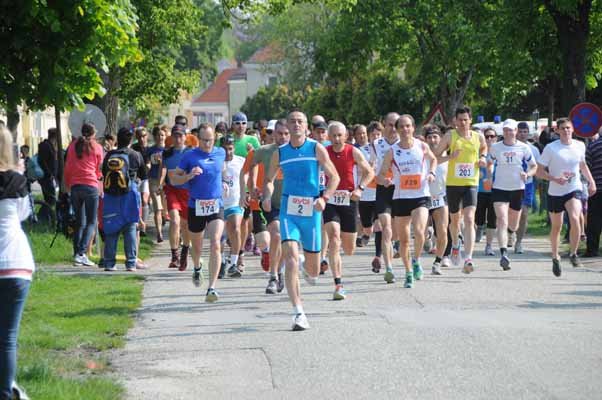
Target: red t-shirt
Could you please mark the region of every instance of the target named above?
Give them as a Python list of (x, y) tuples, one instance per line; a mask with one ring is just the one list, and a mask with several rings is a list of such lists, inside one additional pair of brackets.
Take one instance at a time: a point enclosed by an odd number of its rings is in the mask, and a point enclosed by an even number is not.
[(353, 151), (354, 147), (351, 145), (346, 143), (342, 151), (340, 152), (335, 152), (331, 144), (326, 147), (330, 160), (332, 161), (338, 173), (340, 180), (337, 190), (347, 190), (352, 191), (355, 189), (355, 185), (353, 172), (353, 168), (355, 164), (355, 160), (353, 156)]

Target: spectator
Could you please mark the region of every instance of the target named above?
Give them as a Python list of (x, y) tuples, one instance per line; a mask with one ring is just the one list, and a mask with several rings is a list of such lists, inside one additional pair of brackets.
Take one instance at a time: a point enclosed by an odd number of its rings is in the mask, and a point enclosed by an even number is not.
[(56, 128), (50, 128), (48, 131), (48, 138), (41, 143), (38, 148), (38, 162), (44, 173), (44, 176), (38, 181), (41, 187), (44, 198), (44, 201), (52, 207), (56, 204), (56, 191), (58, 180), (58, 157), (57, 138), (58, 132)]
[(14, 157), (12, 135), (5, 127), (0, 127), (0, 399), (6, 399), (25, 398), (24, 392), (14, 383), (17, 367), (17, 341), (21, 317), (35, 267), (31, 250), (26, 236), (21, 227), (20, 221), (28, 217), (31, 210), (28, 198), (27, 179), (18, 171), (17, 162)]
[[(600, 245), (600, 236), (602, 232), (602, 200), (602, 138), (599, 137), (587, 146), (586, 153), (586, 161), (591, 172), (596, 185), (597, 190), (595, 194), (589, 197), (588, 202), (586, 237), (586, 248), (585, 257), (595, 257), (599, 255)], [(601, 127), (599, 133), (602, 131)]]
[(74, 265), (94, 266), (94, 263), (89, 260), (86, 254), (86, 250), (95, 232), (99, 198), (99, 181), (102, 176), (100, 171), (103, 155), (102, 147), (95, 140), (96, 130), (94, 125), (86, 123), (82, 127), (82, 136), (72, 141), (67, 150), (64, 176), (66, 189), (70, 193), (72, 206), (76, 217), (76, 226), (73, 241)]
[(109, 133), (106, 133), (103, 139), (103, 149), (105, 153), (105, 154), (110, 151), (116, 148), (116, 140), (115, 136)]
[[(103, 218), (105, 234), (104, 263), (105, 271), (115, 271), (117, 244), (120, 234), (123, 233), (124, 237), (124, 247), (126, 258), (126, 269), (129, 271), (134, 271), (144, 265), (138, 265), (137, 260), (138, 248), (136, 230), (139, 219), (140, 201), (140, 197), (138, 193), (138, 188), (141, 182), (147, 181), (148, 177), (147, 169), (142, 156), (139, 152), (129, 148), (132, 140), (132, 134), (130, 130), (126, 128), (121, 128), (118, 133), (117, 138), (117, 144), (118, 148), (109, 152), (105, 157), (102, 167), (103, 174), (106, 177), (109, 170), (107, 162), (112, 155), (119, 153), (125, 153), (128, 158), (128, 174), (130, 186), (128, 193), (133, 193), (133, 196), (124, 195), (122, 196), (105, 195), (103, 214)], [(107, 208), (110, 204), (112, 199), (118, 202), (119, 210), (133, 211), (134, 218), (131, 220), (124, 215), (118, 216), (124, 218), (122, 223), (114, 228), (110, 228), (107, 222), (108, 216), (106, 212)]]

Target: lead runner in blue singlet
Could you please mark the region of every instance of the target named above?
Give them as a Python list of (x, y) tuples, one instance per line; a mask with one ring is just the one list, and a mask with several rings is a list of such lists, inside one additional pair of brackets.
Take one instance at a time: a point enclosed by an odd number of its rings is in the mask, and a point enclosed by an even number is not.
[[(321, 247), (321, 215), (327, 201), (333, 194), (340, 180), (335, 168), (331, 161), (325, 148), (314, 140), (307, 138), (307, 116), (299, 111), (293, 111), (288, 114), (287, 123), (290, 134), (290, 142), (282, 146), (273, 154), (269, 169), (265, 174), (263, 208), (268, 213), (271, 209), (271, 197), (273, 190), (273, 183), (279, 167), (283, 174), (283, 184), (280, 217), (280, 225), (283, 255), (286, 269), (286, 287), (294, 309), (293, 331), (309, 329), (309, 325), (301, 303), (298, 273), (299, 266), (299, 245), (303, 246), (305, 260), (304, 275), (308, 283), (314, 284), (319, 271), (319, 259)], [(321, 197), (319, 187), (319, 169), (320, 165), (328, 178), (328, 183)]]

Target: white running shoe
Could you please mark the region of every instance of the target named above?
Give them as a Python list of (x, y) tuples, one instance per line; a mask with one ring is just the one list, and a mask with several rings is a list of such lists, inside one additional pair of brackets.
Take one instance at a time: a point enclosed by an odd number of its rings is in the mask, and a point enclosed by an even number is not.
[(451, 267), (451, 261), (449, 257), (445, 256), (444, 258), (443, 256), (441, 263), (441, 267), (447, 268)]
[(302, 331), (310, 328), (307, 318), (305, 314), (296, 314), (293, 319), (293, 323), (292, 328), (293, 331)]
[(96, 264), (89, 260), (86, 254), (82, 255), (76, 255), (74, 259), (74, 265), (78, 266), (81, 265), (89, 267), (96, 266)]

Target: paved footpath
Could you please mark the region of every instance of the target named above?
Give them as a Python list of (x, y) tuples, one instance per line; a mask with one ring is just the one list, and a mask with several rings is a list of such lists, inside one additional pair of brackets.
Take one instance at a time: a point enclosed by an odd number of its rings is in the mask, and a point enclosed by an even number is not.
[[(444, 270), (444, 276), (430, 276), (431, 255), (422, 259), (426, 274), (412, 289), (403, 289), (401, 280), (391, 286), (384, 283), (382, 274), (373, 274), (369, 268), (373, 247), (359, 248), (356, 256), (343, 258), (348, 300), (332, 302), (333, 283), (329, 273), (321, 277), (317, 287), (302, 285), (303, 299), (312, 329), (304, 332), (291, 332), (291, 307), (285, 293), (269, 296), (264, 294), (266, 276), (260, 269), (258, 257), (247, 257), (247, 271), (241, 279), (219, 280), (220, 301), (215, 304), (204, 304), (206, 285), (201, 289), (193, 287), (190, 272), (168, 271), (168, 249), (164, 244), (151, 259), (142, 304), (125, 348), (112, 355), (117, 377), (126, 384), (129, 399), (304, 399), (327, 398), (351, 399), (599, 399), (602, 395), (602, 258), (584, 259), (585, 268), (573, 269), (565, 258), (562, 278), (552, 276), (547, 239), (525, 241), (526, 255), (512, 255), (512, 270), (504, 273), (498, 265), (498, 258), (482, 256), (483, 243), (477, 245), (476, 271), (468, 277), (457, 268)], [(401, 276), (400, 261), (395, 259), (396, 275)]]

